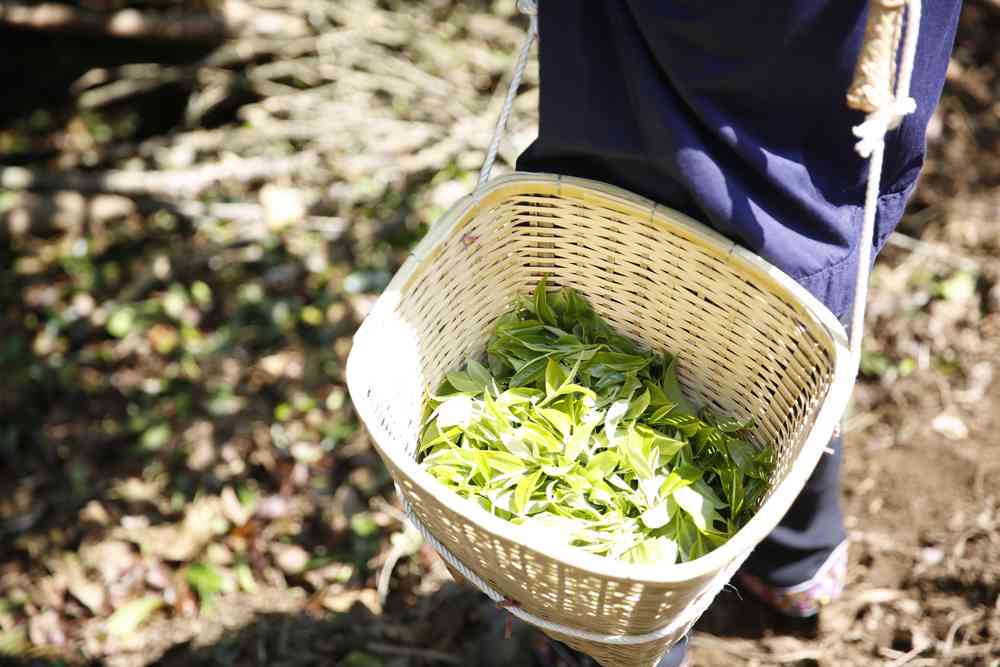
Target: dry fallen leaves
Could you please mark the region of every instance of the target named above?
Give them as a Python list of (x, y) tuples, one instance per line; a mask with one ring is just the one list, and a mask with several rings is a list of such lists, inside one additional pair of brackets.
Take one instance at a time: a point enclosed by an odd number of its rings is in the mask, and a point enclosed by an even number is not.
[(310, 554), (299, 545), (291, 544), (279, 544), (271, 544), (271, 552), (277, 564), (284, 573), (291, 575), (301, 574), (305, 569), (310, 559)]
[(369, 610), (372, 614), (380, 614), (382, 609), (378, 593), (375, 589), (345, 590), (340, 586), (334, 585), (323, 595), (322, 602), (323, 607), (335, 613), (344, 613), (350, 610), (355, 604), (359, 603)]
[(105, 584), (118, 580), (123, 573), (132, 567), (139, 558), (132, 546), (124, 541), (110, 539), (98, 541), (86, 541), (80, 546), (79, 553), (81, 560), (86, 566), (94, 568), (97, 572), (101, 581)]
[(53, 565), (53, 569), (65, 579), (68, 592), (83, 604), (95, 615), (103, 613), (106, 607), (106, 592), (104, 587), (87, 576), (83, 564), (76, 554), (67, 554)]
[(948, 439), (954, 441), (966, 439), (969, 434), (969, 430), (964, 421), (959, 417), (953, 414), (943, 413), (933, 419), (931, 423), (931, 427), (934, 431)]
[(218, 497), (204, 497), (194, 501), (187, 507), (183, 520), (179, 523), (150, 526), (120, 527), (111, 533), (114, 537), (132, 542), (139, 546), (144, 553), (157, 556), (168, 561), (187, 561), (195, 558), (212, 539), (215, 534), (217, 520), (221, 518), (221, 505)]
[(220, 498), (222, 511), (227, 520), (237, 527), (242, 527), (249, 521), (253, 514), (253, 508), (242, 503), (233, 489), (229, 485), (223, 489)]
[(48, 610), (30, 618), (28, 625), (28, 635), (31, 642), (36, 646), (60, 646), (66, 643), (66, 636), (58, 613), (53, 610)]

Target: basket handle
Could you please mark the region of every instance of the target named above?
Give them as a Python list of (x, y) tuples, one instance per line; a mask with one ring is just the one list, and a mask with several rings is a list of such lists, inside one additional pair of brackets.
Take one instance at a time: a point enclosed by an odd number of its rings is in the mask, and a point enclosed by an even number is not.
[(505, 131), (516, 93), (520, 86), (527, 63), (531, 47), (538, 34), (537, 0), (518, 0), (517, 6), (520, 12), (529, 16), (529, 27), (518, 56), (511, 80), (506, 95), (489, 147), (486, 158), (480, 172), (476, 188), (477, 193), (488, 182), (493, 168), (502, 137)]
[[(865, 312), (870, 274), (872, 249), (874, 243), (875, 223), (885, 145), (884, 138), (887, 132), (898, 127), (906, 115), (915, 111), (916, 105), (909, 93), (919, 31), (921, 0), (869, 0), (869, 11), (866, 30), (853, 81), (847, 93), (848, 107), (866, 112), (865, 120), (852, 130), (858, 140), (854, 148), (860, 156), (870, 160), (865, 198), (863, 224), (858, 246), (859, 251), (850, 334), (850, 359), (851, 377), (856, 378), (860, 368)], [(905, 30), (899, 69), (893, 85), (897, 54)]]
[[(850, 358), (851, 376), (856, 378), (860, 368), (861, 353), (878, 197), (884, 158), (884, 137), (889, 130), (897, 128), (905, 116), (916, 110), (915, 102), (909, 95), (920, 21), (921, 0), (869, 0), (867, 25), (853, 80), (846, 95), (848, 107), (867, 113), (864, 121), (852, 129), (858, 140), (854, 148), (861, 157), (870, 159), (864, 207), (863, 223), (858, 248), (859, 253), (850, 331)], [(517, 91), (521, 83), (532, 44), (538, 35), (537, 0), (518, 0), (518, 9), (529, 17), (529, 28), (519, 53), (503, 104), (476, 187), (478, 193), (489, 180)], [(902, 38), (902, 55), (897, 73), (896, 60)]]

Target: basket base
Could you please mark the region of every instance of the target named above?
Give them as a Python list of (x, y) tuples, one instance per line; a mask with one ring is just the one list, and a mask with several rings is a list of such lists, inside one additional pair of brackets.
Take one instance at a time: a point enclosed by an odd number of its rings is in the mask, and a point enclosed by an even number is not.
[(580, 640), (551, 632), (545, 631), (546, 635), (555, 640), (563, 643), (575, 650), (588, 655), (604, 667), (656, 667), (662, 658), (675, 642), (676, 638), (668, 638), (642, 645), (617, 646)]
[[(595, 642), (590, 642), (539, 629), (547, 636), (593, 658), (596, 662), (604, 667), (657, 667), (661, 659), (680, 637), (667, 638), (639, 646), (618, 647)], [(451, 565), (444, 561), (445, 566), (457, 585), (471, 586), (465, 578)]]

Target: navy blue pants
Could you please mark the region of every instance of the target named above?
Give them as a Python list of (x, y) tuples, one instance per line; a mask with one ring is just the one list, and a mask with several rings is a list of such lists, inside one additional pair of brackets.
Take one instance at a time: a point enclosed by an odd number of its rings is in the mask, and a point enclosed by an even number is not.
[[(859, 239), (867, 163), (854, 153), (852, 128), (864, 118), (845, 104), (865, 25), (867, 0), (781, 0), (765, 3), (719, 0), (710, 3), (657, 0), (539, 0), (540, 136), (519, 158), (517, 169), (590, 178), (617, 185), (689, 214), (771, 261), (810, 291), (846, 324), (852, 302), (856, 251), (861, 242), (879, 244), (897, 225), (923, 163), (926, 127), (942, 89), (960, 9), (960, 0), (924, 1), (911, 90), (918, 110), (886, 137), (885, 165), (874, 239)], [(771, 586), (794, 586), (810, 579), (845, 535), (839, 502), (840, 440), (833, 442), (834, 455), (825, 455), (803, 493), (773, 535), (755, 551), (745, 568)]]
[[(924, 2), (911, 93), (918, 110), (886, 137), (885, 161), (874, 239), (859, 239), (867, 164), (854, 153), (852, 130), (864, 117), (844, 103), (865, 28), (867, 0), (808, 0), (680, 2), (665, 0), (539, 0), (540, 44), (540, 125), (538, 138), (518, 160), (518, 170), (565, 174), (612, 183), (691, 215), (772, 262), (811, 292), (845, 323), (851, 308), (859, 243), (873, 243), (877, 251), (900, 220), (924, 161), (926, 128), (940, 95), (957, 26), (960, 0)], [(841, 440), (837, 439), (778, 528), (753, 552), (744, 569), (773, 587), (795, 586), (811, 579), (845, 536), (840, 501)], [(663, 667), (675, 664), (684, 648), (680, 645)]]
[(839, 436), (831, 444), (834, 454), (823, 456), (803, 490), (779, 525), (754, 551), (743, 568), (771, 585), (783, 588), (797, 585), (812, 578), (837, 546), (846, 539), (840, 497), (840, 475), (843, 453), (843, 441)]

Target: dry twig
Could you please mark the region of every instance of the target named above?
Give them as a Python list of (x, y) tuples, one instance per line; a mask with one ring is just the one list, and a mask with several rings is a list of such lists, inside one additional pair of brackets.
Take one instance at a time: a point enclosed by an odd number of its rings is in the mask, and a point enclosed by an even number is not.
[(112, 37), (155, 39), (170, 39), (215, 41), (224, 38), (229, 31), (224, 20), (214, 15), (188, 13), (168, 16), (163, 14), (126, 9), (110, 14), (103, 14), (76, 9), (68, 5), (53, 3), (33, 5), (17, 3), (5, 3), (0, 9), (0, 22), (13, 27), (55, 32), (83, 32)]
[(136, 195), (157, 195), (169, 199), (191, 199), (221, 181), (249, 182), (279, 178), (317, 166), (319, 156), (309, 151), (288, 157), (235, 159), (223, 162), (210, 163), (186, 170), (162, 171), (129, 171), (111, 170), (103, 172), (70, 172), (56, 173), (46, 170), (12, 167), (0, 168), (0, 188), (11, 190), (76, 190), (82, 192), (103, 192)]
[(422, 659), (450, 664), (462, 664), (462, 660), (456, 656), (442, 652), (429, 649), (423, 649), (411, 647), (397, 646), (379, 642), (368, 642), (367, 647), (370, 651), (387, 655), (392, 655), (422, 658)]

